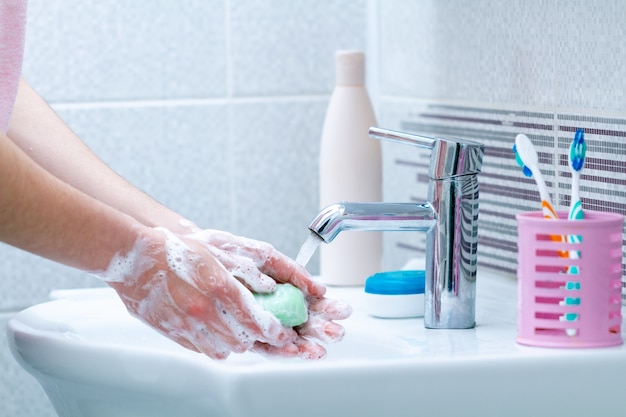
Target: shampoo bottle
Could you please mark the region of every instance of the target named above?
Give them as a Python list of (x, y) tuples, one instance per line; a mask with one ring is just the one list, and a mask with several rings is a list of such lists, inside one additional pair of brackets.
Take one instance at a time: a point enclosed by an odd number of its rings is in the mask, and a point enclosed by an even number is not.
[[(365, 57), (363, 52), (355, 51), (337, 51), (336, 56), (336, 84), (329, 103), (324, 123), (320, 151), (320, 208), (344, 201), (367, 202), (382, 201), (382, 175), (381, 146), (378, 140), (369, 138), (368, 133), (370, 127), (378, 125), (365, 85)], [(355, 232), (343, 231), (329, 244), (323, 244), (320, 248), (320, 279), (328, 285), (346, 286), (364, 285), (366, 278), (380, 270), (382, 257), (382, 236), (380, 232)]]

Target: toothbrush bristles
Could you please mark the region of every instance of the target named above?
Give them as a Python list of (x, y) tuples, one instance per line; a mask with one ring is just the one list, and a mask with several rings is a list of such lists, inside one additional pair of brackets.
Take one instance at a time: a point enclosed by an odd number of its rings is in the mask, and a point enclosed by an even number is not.
[(578, 128), (575, 133), (574, 141), (579, 142), (583, 140), (584, 136), (584, 131), (582, 128)]
[(533, 174), (531, 170), (524, 164), (519, 155), (517, 151), (517, 149), (515, 143), (512, 147), (512, 151), (513, 151), (515, 156), (516, 162), (522, 169), (523, 174), (527, 177), (532, 177)]
[(572, 168), (576, 171), (580, 171), (583, 167), (585, 159), (586, 149), (586, 143), (584, 140), (584, 130), (579, 128), (576, 132), (573, 140), (572, 147), (570, 151), (571, 162)]
[(572, 166), (575, 171), (579, 171), (582, 169), (584, 160), (580, 157), (575, 157), (572, 161)]

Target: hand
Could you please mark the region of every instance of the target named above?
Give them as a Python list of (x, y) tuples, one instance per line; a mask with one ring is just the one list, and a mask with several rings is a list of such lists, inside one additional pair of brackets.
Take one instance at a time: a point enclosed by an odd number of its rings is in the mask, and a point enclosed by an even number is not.
[(306, 359), (320, 359), (326, 356), (326, 348), (310, 340), (315, 339), (325, 343), (335, 343), (342, 340), (345, 332), (343, 327), (331, 321), (335, 320), (339, 320), (348, 318), (352, 312), (351, 306), (344, 302), (323, 297), (317, 297), (307, 296), (308, 314), (308, 320), (302, 325), (294, 328), (297, 333), (297, 337), (292, 340), (292, 344), (297, 348), (297, 352), (293, 352), (293, 347), (288, 345), (284, 347), (278, 347), (272, 346), (266, 343), (256, 342), (253, 348), (254, 351), (270, 356), (290, 356), (294, 354)]
[(223, 266), (235, 277), (239, 279), (252, 291), (259, 293), (268, 293), (273, 291), (277, 282), (282, 283), (290, 283), (298, 288), (308, 295), (319, 297), (323, 296), (326, 290), (323, 285), (312, 280), (305, 268), (297, 264), (287, 256), (278, 251), (271, 245), (265, 242), (238, 236), (220, 230), (203, 230), (198, 232), (186, 235), (187, 238), (197, 240), (206, 244), (208, 249)]
[(343, 327), (332, 321), (348, 318), (352, 311), (351, 307), (343, 302), (329, 299), (324, 297), (326, 289), (323, 285), (312, 280), (305, 268), (297, 264), (267, 243), (237, 236), (225, 232), (213, 230), (204, 230), (187, 236), (205, 242), (213, 254), (232, 275), (242, 280), (248, 288), (255, 292), (264, 293), (274, 291), (276, 282), (290, 283), (300, 289), (305, 295), (308, 307), (308, 321), (295, 329), (297, 334), (288, 345), (279, 346), (261, 341), (256, 342), (253, 350), (269, 355), (288, 356), (297, 355), (304, 358), (323, 358), (326, 353), (324, 348), (310, 339), (316, 339), (327, 344), (341, 341), (345, 333)]
[[(295, 330), (285, 327), (272, 315), (266, 312), (257, 304), (249, 290), (230, 274), (209, 250), (210, 246), (196, 239), (176, 236), (164, 229), (144, 229), (131, 250), (124, 254), (115, 255), (106, 271), (93, 272), (115, 289), (131, 313), (176, 342), (192, 350), (204, 353), (213, 358), (220, 359), (226, 358), (232, 352), (243, 352), (260, 343), (282, 348), (287, 356), (299, 353), (293, 342), (299, 338)], [(308, 285), (314, 294), (321, 290), (315, 285)]]

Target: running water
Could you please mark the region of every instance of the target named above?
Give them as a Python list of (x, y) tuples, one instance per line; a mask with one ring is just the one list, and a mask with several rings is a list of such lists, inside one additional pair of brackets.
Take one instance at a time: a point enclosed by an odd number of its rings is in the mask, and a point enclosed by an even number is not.
[(311, 232), (306, 241), (302, 245), (298, 254), (296, 258), (296, 263), (304, 267), (305, 267), (319, 246), (322, 240), (315, 232)]

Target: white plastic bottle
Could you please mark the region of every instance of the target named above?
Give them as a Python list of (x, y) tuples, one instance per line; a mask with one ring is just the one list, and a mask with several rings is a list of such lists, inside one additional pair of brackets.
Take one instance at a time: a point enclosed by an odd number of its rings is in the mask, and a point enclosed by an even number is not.
[[(337, 51), (336, 56), (336, 84), (328, 106), (322, 134), (320, 156), (320, 208), (343, 201), (366, 202), (382, 201), (382, 173), (381, 146), (378, 140), (369, 138), (368, 133), (369, 128), (378, 124), (365, 85), (365, 57), (362, 51)], [(380, 271), (382, 258), (382, 236), (380, 232), (355, 232), (343, 231), (329, 244), (321, 244), (320, 249), (320, 277), (323, 282), (330, 285), (347, 286), (363, 285), (368, 276)]]

